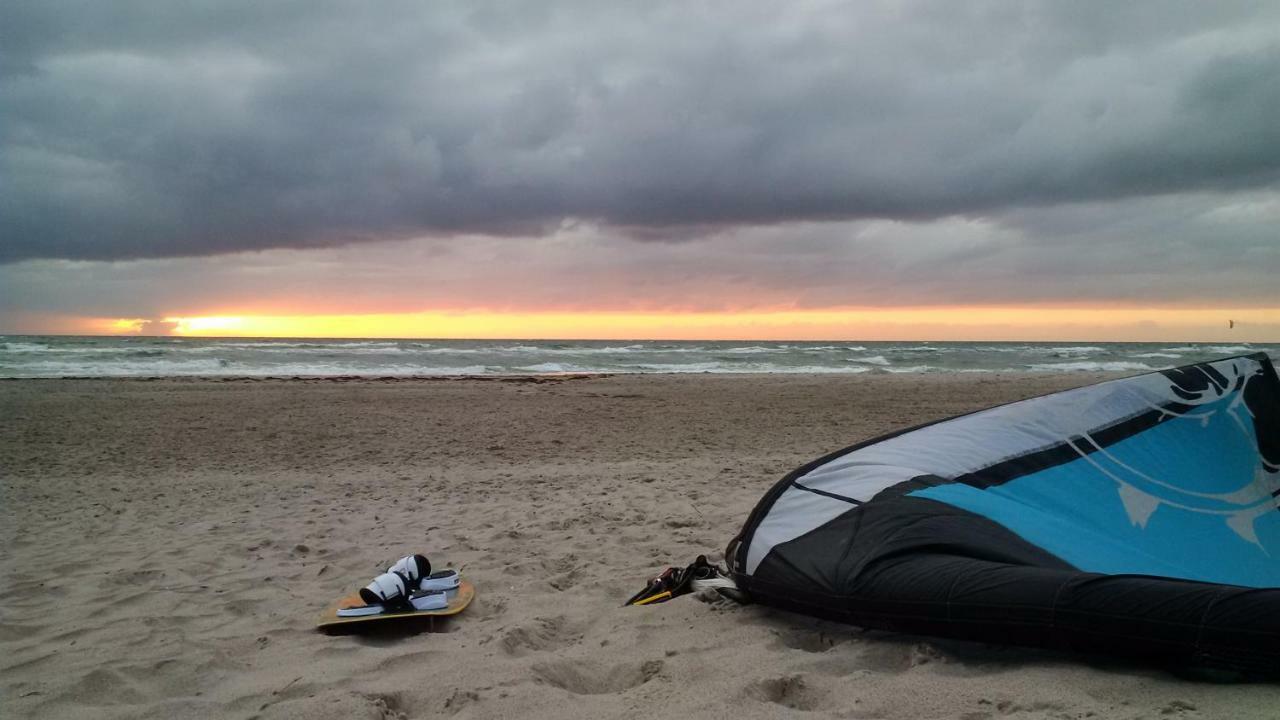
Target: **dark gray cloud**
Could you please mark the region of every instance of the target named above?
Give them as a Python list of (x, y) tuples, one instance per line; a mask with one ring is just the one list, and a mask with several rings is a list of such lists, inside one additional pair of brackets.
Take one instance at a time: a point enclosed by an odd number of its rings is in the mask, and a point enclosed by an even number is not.
[(995, 220), (953, 216), (933, 221), (863, 220), (720, 228), (693, 242), (637, 242), (590, 223), (567, 224), (544, 236), (432, 238), (306, 250), (282, 249), (199, 258), (170, 258), (112, 263), (38, 259), (0, 267), (0, 332), (17, 327), (23, 313), (133, 317), (234, 314), (348, 314), (467, 310), (514, 311), (556, 310), (687, 311), (807, 309), (948, 305), (1084, 305), (1275, 308), (1280, 302), (1275, 283), (1280, 257), (1274, 229), (1280, 226), (1280, 191), (1233, 194), (1203, 193), (1009, 211)]
[(681, 240), (742, 226), (881, 218), (918, 221), (961, 215), (986, 217), (1071, 203), (1271, 187), (1280, 174), (1280, 5), (1273, 3), (854, 3), (847, 6), (649, 3), (623, 10), (606, 3), (459, 3), (53, 2), (6, 2), (0, 23), (0, 263), (30, 258), (120, 259), (177, 256), (455, 234), (543, 236), (567, 218), (585, 219), (637, 239)]

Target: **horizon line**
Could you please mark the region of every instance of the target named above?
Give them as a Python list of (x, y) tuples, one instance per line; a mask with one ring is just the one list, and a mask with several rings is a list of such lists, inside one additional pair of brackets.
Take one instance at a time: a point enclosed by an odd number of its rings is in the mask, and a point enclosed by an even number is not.
[(164, 339), (206, 341), (231, 340), (253, 340), (276, 341), (302, 340), (446, 342), (601, 342), (672, 343), (735, 343), (748, 342), (771, 343), (848, 343), (855, 342), (878, 343), (915, 343), (946, 344), (984, 342), (995, 343), (1047, 344), (1064, 343), (1087, 343), (1116, 345), (1182, 343), (1194, 345), (1220, 345), (1232, 343), (1243, 345), (1280, 345), (1280, 341), (1166, 339), (1162, 340), (1104, 340), (1074, 339), (1052, 340), (994, 339), (950, 340), (921, 338), (888, 340), (865, 338), (775, 339), (746, 337), (723, 339), (609, 337), (605, 338), (571, 337), (478, 337), (350, 336), (266, 336), (244, 335), (170, 335), (66, 333), (0, 333), (0, 337), (38, 338), (43, 337), (108, 339)]

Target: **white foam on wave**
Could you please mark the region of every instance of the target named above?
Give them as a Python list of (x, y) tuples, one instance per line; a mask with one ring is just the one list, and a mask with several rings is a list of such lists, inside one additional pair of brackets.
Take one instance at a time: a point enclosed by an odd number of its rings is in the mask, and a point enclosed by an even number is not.
[(624, 354), (640, 352), (661, 352), (642, 345), (630, 345), (626, 346), (609, 346), (597, 348), (593, 347), (588, 347), (577, 349), (572, 352), (589, 355), (602, 354)]
[(835, 343), (705, 342), (596, 341), (584, 343), (527, 341), (293, 340), (154, 338), (49, 338), (41, 336), (0, 336), (0, 377), (260, 376), (359, 376), (545, 374), (576, 372), (625, 373), (808, 373), (813, 374), (879, 372), (1069, 372), (1146, 371), (1193, 360), (1261, 350), (1276, 355), (1280, 345), (1190, 345), (1162, 348), (1158, 345), (1038, 345), (1033, 343), (920, 345), (909, 343), (876, 343), (871, 346)]
[(943, 370), (934, 366), (924, 365), (917, 366), (897, 367), (889, 367), (883, 368), (879, 371), (896, 374), (911, 373), (916, 373), (937, 372)]
[(834, 366), (774, 366), (774, 368), (764, 372), (780, 374), (859, 374), (870, 372), (872, 368), (862, 367)]
[(738, 371), (732, 366), (728, 366), (718, 362), (703, 362), (699, 363), (646, 363), (630, 364), (621, 366), (622, 371), (645, 372), (661, 372), (682, 373), (691, 372), (695, 373), (702, 372), (733, 372)]
[(461, 354), (482, 354), (501, 355), (505, 354), (526, 355), (534, 353), (553, 356), (574, 355), (620, 355), (645, 352), (656, 353), (681, 352), (691, 352), (696, 350), (686, 349), (663, 350), (639, 345), (591, 347), (569, 347), (541, 348), (533, 346), (510, 346), (464, 347), (432, 347), (414, 351), (425, 354)]
[(40, 378), (63, 377), (121, 377), (219, 375), (226, 374), (229, 364), (216, 359), (151, 360), (126, 361), (106, 363), (72, 359), (63, 360), (59, 359), (28, 363), (0, 371), (4, 377), (23, 377)]
[(1066, 354), (1089, 354), (1101, 352), (1105, 352), (1104, 348), (1096, 346), (1060, 346), (1058, 347), (1047, 348), (1048, 351)]
[(1081, 361), (1075, 362), (1028, 364), (1028, 368), (1034, 371), (1061, 372), (1074, 372), (1078, 371), (1093, 372), (1146, 371), (1157, 369), (1149, 365), (1139, 362), (1117, 361), (1102, 362), (1092, 361)]
[(143, 346), (113, 347), (80, 347), (50, 348), (48, 352), (68, 355), (122, 355), (147, 356), (158, 356), (171, 353), (169, 347), (141, 345)]
[(603, 370), (597, 369), (592, 369), (564, 363), (547, 362), (528, 366), (516, 367), (513, 371), (524, 373), (544, 374), (576, 372), (600, 372)]
[(408, 364), (358, 366), (336, 363), (327, 364), (313, 363), (249, 364), (237, 363), (215, 358), (192, 358), (101, 363), (69, 361), (47, 361), (0, 369), (0, 377), (17, 378), (100, 377), (263, 377), (294, 376), (317, 377), (344, 376), (442, 376), (494, 374), (498, 370), (484, 365), (437, 367)]
[(715, 352), (721, 354), (755, 354), (785, 352), (788, 350), (788, 346), (774, 347), (773, 348), (760, 346), (744, 346), (742, 347), (733, 347), (720, 349), (716, 349)]
[(1165, 352), (1211, 353), (1219, 354), (1242, 353), (1251, 352), (1254, 348), (1250, 345), (1245, 344), (1243, 345), (1190, 345), (1166, 348), (1162, 348)]
[(550, 354), (584, 355), (625, 354), (644, 352), (667, 352), (640, 345), (630, 345), (626, 346), (586, 347), (556, 348), (550, 348), (544, 349), (541, 351)]
[[(322, 345), (321, 343), (291, 342), (272, 340), (263, 340), (261, 341), (214, 341), (207, 344), (193, 345), (184, 344), (184, 349), (192, 351), (215, 351), (221, 349), (258, 349), (281, 348), (295, 348), (316, 347)], [(357, 343), (361, 346), (365, 343)]]
[(989, 353), (1019, 353), (1031, 355), (1068, 356), (1088, 355), (1096, 353), (1105, 353), (1108, 349), (1097, 346), (1049, 346), (1025, 344), (1007, 346), (995, 345), (988, 345), (976, 346), (970, 349), (980, 352)]
[(859, 374), (870, 372), (871, 368), (864, 367), (834, 366), (823, 365), (819, 366), (810, 365), (802, 366), (786, 366), (770, 365), (768, 368), (756, 371), (774, 374)]
[(47, 345), (39, 343), (15, 342), (4, 342), (2, 350), (6, 352), (21, 353), (27, 353), (46, 352), (52, 349)]
[(432, 377), (499, 374), (501, 372), (491, 366), (480, 365), (458, 366), (427, 366), (415, 364), (392, 364), (357, 367), (341, 364), (296, 363), (286, 364), (243, 367), (233, 371), (218, 373), (220, 375), (262, 377), (322, 377), (345, 376), (370, 377)]
[(713, 373), (736, 374), (856, 374), (868, 372), (870, 368), (860, 367), (817, 366), (788, 366), (769, 363), (736, 364), (730, 365), (714, 362), (700, 363), (652, 363), (636, 364), (625, 366), (624, 372), (659, 373)]
[[(236, 352), (251, 352), (273, 354), (296, 354), (300, 355), (315, 354), (329, 355), (336, 354), (381, 354), (402, 352), (407, 350), (402, 343), (382, 341), (331, 343), (279, 342), (219, 342), (210, 344), (171, 346), (174, 350), (187, 353), (212, 354), (229, 351)], [(430, 345), (421, 345), (412, 349), (421, 351)]]
[(1013, 353), (1017, 352), (1022, 353), (1032, 353), (1036, 351), (1035, 347), (1026, 345), (1006, 346), (999, 346), (991, 345), (989, 346), (975, 346), (971, 349), (978, 352)]

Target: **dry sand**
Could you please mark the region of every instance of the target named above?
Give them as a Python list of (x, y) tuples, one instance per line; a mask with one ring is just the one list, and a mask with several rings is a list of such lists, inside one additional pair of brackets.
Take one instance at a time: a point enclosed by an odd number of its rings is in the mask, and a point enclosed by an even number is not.
[[(542, 382), (448, 381), (10, 381), (0, 383), (0, 462), (4, 556), (0, 609), (0, 716), (15, 718), (168, 718), (595, 717), (1072, 718), (1271, 718), (1280, 716), (1280, 685), (1197, 683), (1160, 670), (1085, 658), (869, 632), (755, 606), (713, 605), (688, 597), (649, 608), (619, 607), (656, 570), (724, 547), (767, 487), (792, 467), (851, 442), (921, 421), (1091, 381), (1093, 375), (812, 377), (636, 376)], [(430, 634), (328, 637), (313, 631), (316, 616), (328, 602), (363, 583), (400, 555), (415, 551), (458, 568), (480, 588), (469, 611)]]

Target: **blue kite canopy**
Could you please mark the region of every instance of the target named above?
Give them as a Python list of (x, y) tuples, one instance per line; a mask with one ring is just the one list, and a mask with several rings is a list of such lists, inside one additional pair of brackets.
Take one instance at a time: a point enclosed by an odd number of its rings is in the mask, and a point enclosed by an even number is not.
[(1003, 405), (877, 438), (818, 459), (788, 474), (765, 495), (726, 554), (737, 583), (760, 602), (864, 626), (985, 641), (1126, 654), (1273, 672), (1280, 668), (1280, 382), (1268, 356), (1258, 353), (1115, 380)]

